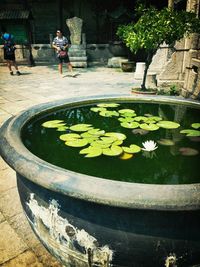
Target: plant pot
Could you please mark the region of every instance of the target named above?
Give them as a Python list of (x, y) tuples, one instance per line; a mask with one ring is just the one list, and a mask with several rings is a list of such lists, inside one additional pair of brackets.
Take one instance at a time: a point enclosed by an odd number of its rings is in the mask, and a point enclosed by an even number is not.
[(123, 72), (131, 72), (135, 71), (135, 62), (128, 61), (130, 62), (123, 62), (121, 63), (121, 67)]

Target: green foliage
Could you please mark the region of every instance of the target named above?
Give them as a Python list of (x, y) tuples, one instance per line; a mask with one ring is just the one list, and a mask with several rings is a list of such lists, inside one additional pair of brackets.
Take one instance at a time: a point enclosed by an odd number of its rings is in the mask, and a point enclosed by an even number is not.
[(118, 27), (117, 34), (131, 51), (136, 54), (140, 49), (146, 50), (147, 54), (146, 61), (146, 65), (144, 73), (143, 81), (141, 85), (142, 90), (146, 90), (145, 86), (147, 73), (149, 67), (152, 61), (153, 57), (160, 45), (164, 42), (169, 45), (174, 45), (175, 41), (177, 41), (191, 33), (200, 33), (200, 21), (193, 12), (180, 11), (176, 11), (168, 8), (161, 9), (163, 10), (158, 10), (154, 7), (150, 7), (145, 9), (141, 4), (136, 11), (140, 17), (136, 23), (132, 22), (132, 23), (126, 25), (122, 25)]
[(191, 33), (200, 33), (200, 21), (196, 17), (194, 13), (183, 11), (177, 11), (166, 8), (158, 11), (155, 7), (151, 7), (147, 9), (142, 8), (138, 9), (141, 15), (139, 19), (136, 23), (131, 23), (127, 25), (123, 25), (119, 26), (117, 31), (117, 35), (123, 40), (127, 47), (129, 47), (132, 52), (136, 53), (140, 49), (144, 49), (152, 52), (156, 51), (160, 44), (164, 43), (171, 45), (176, 41)]

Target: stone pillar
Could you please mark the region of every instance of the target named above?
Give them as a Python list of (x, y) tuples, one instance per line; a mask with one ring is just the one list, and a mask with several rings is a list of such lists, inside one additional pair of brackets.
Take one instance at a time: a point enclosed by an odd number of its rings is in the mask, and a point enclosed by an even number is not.
[(82, 19), (77, 17), (72, 17), (74, 18), (66, 19), (66, 23), (68, 27), (70, 32), (70, 36), (71, 44), (72, 44), (69, 49), (69, 57), (73, 67), (87, 67), (87, 63), (86, 46), (86, 38), (85, 34), (82, 34), (82, 27), (83, 21)]
[(168, 0), (168, 8), (173, 9), (174, 9), (174, 0)]
[(81, 43), (82, 24), (83, 23), (82, 19), (77, 17), (73, 17), (73, 18), (68, 19), (67, 18), (66, 23), (70, 31), (70, 38), (72, 45), (80, 45)]

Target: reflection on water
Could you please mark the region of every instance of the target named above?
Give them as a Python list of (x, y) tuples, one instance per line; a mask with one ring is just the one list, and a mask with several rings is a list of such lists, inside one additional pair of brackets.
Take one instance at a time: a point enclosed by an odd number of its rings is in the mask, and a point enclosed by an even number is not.
[[(191, 128), (191, 124), (195, 122), (200, 122), (200, 110), (178, 105), (131, 103), (122, 103), (118, 108), (108, 108), (109, 110), (130, 109), (134, 109), (138, 116), (160, 116), (164, 120), (178, 122), (181, 126), (175, 129), (165, 129), (161, 128), (155, 131), (144, 132), (144, 130), (140, 132), (140, 128), (136, 129), (131, 129), (123, 128), (116, 117), (102, 117), (96, 112), (90, 111), (91, 106), (87, 106), (55, 111), (50, 114), (46, 114), (39, 117), (35, 118), (24, 127), (22, 135), (26, 147), (34, 154), (50, 163), (73, 171), (104, 178), (123, 181), (144, 183), (167, 184), (176, 184), (199, 183), (200, 178), (198, 172), (198, 167), (200, 163), (200, 144), (197, 137), (192, 139), (180, 133), (181, 130)], [(94, 158), (85, 158), (84, 155), (80, 155), (79, 152), (82, 148), (74, 148), (67, 146), (59, 138), (60, 134), (72, 132), (69, 129), (64, 132), (59, 132), (54, 129), (48, 129), (41, 126), (43, 122), (56, 119), (63, 120), (70, 126), (80, 123), (92, 124), (96, 128), (110, 132), (124, 133), (127, 137), (122, 146), (129, 146), (132, 144), (142, 147), (142, 143), (148, 140), (154, 140), (158, 147), (155, 151), (144, 151), (135, 154), (127, 160), (122, 160), (123, 157), (114, 157), (102, 156)], [(158, 142), (162, 140), (170, 140), (175, 145), (163, 145)], [(180, 152), (182, 148), (186, 149), (186, 155)], [(197, 151), (198, 154), (192, 155), (191, 149)]]

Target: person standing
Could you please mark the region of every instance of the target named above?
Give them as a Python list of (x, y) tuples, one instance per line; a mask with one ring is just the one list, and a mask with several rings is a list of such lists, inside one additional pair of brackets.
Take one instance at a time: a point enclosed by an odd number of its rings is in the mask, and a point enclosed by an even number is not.
[(60, 74), (62, 75), (63, 71), (62, 72), (63, 67), (63, 63), (66, 63), (68, 68), (68, 69), (72, 75), (73, 76), (74, 76), (73, 71), (73, 69), (69, 59), (68, 52), (69, 44), (68, 39), (64, 36), (63, 35), (61, 30), (57, 30), (56, 33), (57, 36), (53, 39), (52, 46), (56, 51), (58, 60), (59, 62), (58, 69)]
[(4, 52), (4, 59), (6, 60), (8, 68), (10, 72), (10, 75), (14, 75), (13, 71), (12, 70), (12, 65), (13, 65), (16, 71), (16, 73), (18, 76), (21, 75), (21, 74), (18, 68), (15, 57), (15, 51), (16, 49), (14, 40), (14, 36), (11, 34), (5, 31), (3, 31), (2, 36), (3, 42), (4, 42), (3, 46)]

